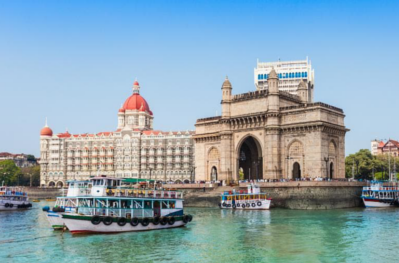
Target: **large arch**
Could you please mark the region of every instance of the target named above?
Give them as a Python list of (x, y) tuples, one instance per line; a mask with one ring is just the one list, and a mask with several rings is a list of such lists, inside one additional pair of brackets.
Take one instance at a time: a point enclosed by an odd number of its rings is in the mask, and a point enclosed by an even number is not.
[(285, 169), (287, 170), (286, 175), (287, 175), (287, 179), (298, 179), (302, 177), (303, 177), (304, 163), (304, 147), (303, 143), (299, 140), (295, 139), (289, 143), (287, 149), (287, 156), (284, 158), (286, 162)]
[(207, 171), (208, 175), (207, 176), (208, 180), (212, 181), (216, 181), (218, 177), (219, 166), (220, 162), (220, 155), (219, 150), (215, 147), (211, 147), (208, 151), (207, 158), (208, 162), (208, 166)]
[(248, 135), (241, 140), (237, 149), (237, 167), (238, 179), (251, 180), (263, 179), (263, 160), (262, 149), (260, 144), (258, 140), (252, 135)]
[(64, 185), (65, 184), (61, 181), (59, 181), (56, 183), (56, 187), (58, 188), (62, 188)]

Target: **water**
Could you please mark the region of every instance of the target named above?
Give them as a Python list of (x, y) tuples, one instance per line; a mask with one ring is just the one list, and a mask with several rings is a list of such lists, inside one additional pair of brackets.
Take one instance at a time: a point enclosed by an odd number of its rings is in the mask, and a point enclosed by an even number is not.
[(52, 231), (40, 207), (48, 203), (35, 203), (32, 211), (0, 212), (0, 262), (113, 262), (274, 262), (397, 262), (399, 257), (399, 209), (350, 209), (319, 211), (302, 211), (275, 209), (268, 211), (232, 211), (204, 208), (200, 209), (186, 208), (186, 213), (194, 214), (194, 219), (187, 227), (174, 229), (154, 231), (105, 235), (72, 236), (69, 232)]

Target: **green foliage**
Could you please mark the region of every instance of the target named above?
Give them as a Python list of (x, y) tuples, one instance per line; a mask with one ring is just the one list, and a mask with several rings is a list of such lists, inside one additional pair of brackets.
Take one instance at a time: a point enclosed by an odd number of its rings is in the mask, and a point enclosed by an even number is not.
[[(391, 156), (390, 159), (388, 155), (381, 155), (373, 156), (369, 150), (365, 149), (360, 149), (357, 153), (348, 155), (345, 160), (346, 178), (352, 178), (353, 173), (356, 179), (373, 179), (373, 171), (374, 173), (375, 179), (380, 180), (389, 180), (389, 163), (392, 172), (393, 172), (395, 162), (399, 166), (399, 158)], [(396, 170), (399, 170), (397, 167)]]
[(27, 161), (34, 162), (32, 161), (36, 161), (36, 158), (32, 155), (27, 155)]
[(2, 160), (4, 161), (0, 161), (0, 186), (3, 182), (5, 186), (6, 185), (16, 185), (18, 182), (18, 177), (21, 173), (21, 172), (20, 168), (15, 165), (14, 161), (10, 160)]
[(40, 186), (40, 167), (39, 165), (35, 165), (37, 166), (27, 167), (22, 169), (22, 178), (20, 178), (20, 185), (26, 186), (30, 186), (31, 181), (32, 179), (32, 186)]

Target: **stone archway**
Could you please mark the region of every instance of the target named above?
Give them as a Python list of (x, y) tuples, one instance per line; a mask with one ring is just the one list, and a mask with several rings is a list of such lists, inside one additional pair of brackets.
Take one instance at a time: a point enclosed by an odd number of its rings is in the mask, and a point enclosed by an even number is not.
[(62, 188), (64, 184), (63, 183), (62, 181), (58, 181), (56, 185), (58, 189), (59, 188)]
[(49, 183), (49, 187), (54, 187), (55, 186), (55, 182), (54, 181), (50, 181)]
[(218, 180), (218, 176), (217, 167), (213, 166), (211, 169), (211, 173), (210, 175), (211, 181), (216, 181)]
[(297, 162), (296, 162), (293, 164), (292, 177), (294, 180), (302, 178), (301, 177), (301, 168), (299, 163)]
[(243, 141), (238, 149), (237, 156), (238, 154), (238, 171), (243, 171), (243, 180), (254, 180), (263, 179), (263, 165), (262, 150), (260, 145), (258, 141), (252, 136), (247, 136)]

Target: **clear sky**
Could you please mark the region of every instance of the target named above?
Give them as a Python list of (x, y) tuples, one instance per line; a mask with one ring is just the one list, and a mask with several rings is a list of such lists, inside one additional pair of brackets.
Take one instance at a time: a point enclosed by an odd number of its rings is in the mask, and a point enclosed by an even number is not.
[(229, 76), (235, 94), (254, 90), (254, 69), (256, 61), (299, 60), (309, 57), (315, 70), (315, 100), (343, 108), (346, 115), (346, 126), (351, 130), (346, 137), (346, 154), (352, 153), (362, 148), (370, 148), (370, 139), (399, 138), (398, 104), (399, 88), (399, 1), (277, 1), (0, 1), (0, 151), (39, 154), (39, 134), (47, 116), (49, 125), (55, 133), (64, 132), (66, 128), (72, 133), (93, 133), (116, 130), (117, 112), (123, 102), (132, 92), (131, 88), (135, 78), (140, 82), (142, 95), (146, 98), (154, 115), (154, 128), (164, 130), (193, 130), (196, 119), (220, 114), (221, 86), (225, 76)]

